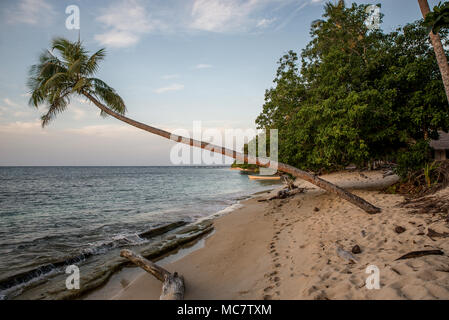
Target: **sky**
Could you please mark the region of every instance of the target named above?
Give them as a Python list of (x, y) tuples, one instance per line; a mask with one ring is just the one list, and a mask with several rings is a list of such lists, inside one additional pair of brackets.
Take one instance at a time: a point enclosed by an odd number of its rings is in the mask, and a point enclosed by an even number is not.
[[(67, 110), (46, 128), (41, 128), (39, 118), (45, 108), (38, 110), (28, 105), (29, 93), (26, 83), (29, 66), (37, 62), (38, 54), (48, 47), (52, 37), (61, 36), (77, 41), (78, 35), (91, 53), (105, 46), (107, 55), (97, 76), (116, 89), (126, 103), (130, 118), (171, 131), (181, 129), (192, 130), (194, 121), (201, 121), (202, 128), (215, 128), (219, 130), (255, 128), (255, 119), (262, 109), (265, 90), (273, 85), (278, 59), (289, 50), (300, 52), (310, 40), (309, 30), (312, 21), (321, 18), (324, 0), (114, 0), (110, 1), (98, 0), (23, 0), (9, 1), (1, 0), (0, 8), (0, 166), (96, 166), (171, 165), (170, 155), (174, 143), (126, 125), (113, 118), (100, 118), (98, 109), (86, 100), (78, 97), (73, 99)], [(385, 16), (381, 28), (387, 31), (421, 18), (417, 0), (357, 0), (356, 3), (381, 4), (381, 11)], [(76, 5), (80, 12), (80, 31), (66, 29), (66, 7)], [(438, 1), (428, 0), (432, 8)]]

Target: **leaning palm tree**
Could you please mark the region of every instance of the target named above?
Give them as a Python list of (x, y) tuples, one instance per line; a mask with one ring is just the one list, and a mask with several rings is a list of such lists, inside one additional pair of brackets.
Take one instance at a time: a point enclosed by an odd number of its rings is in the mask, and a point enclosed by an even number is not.
[(37, 108), (41, 105), (47, 105), (46, 113), (41, 117), (43, 127), (47, 126), (58, 114), (66, 110), (69, 105), (71, 96), (78, 95), (88, 99), (101, 110), (101, 115), (108, 115), (138, 128), (174, 141), (197, 147), (228, 156), (245, 163), (254, 163), (261, 166), (273, 168), (310, 182), (327, 191), (331, 192), (352, 203), (369, 213), (378, 213), (380, 209), (351, 193), (314, 175), (286, 164), (275, 162), (265, 158), (257, 157), (192, 139), (175, 135), (163, 130), (133, 120), (125, 116), (126, 108), (124, 101), (115, 90), (101, 80), (95, 77), (99, 67), (99, 62), (105, 58), (105, 50), (101, 49), (90, 56), (80, 41), (71, 42), (63, 38), (57, 38), (53, 40), (51, 50), (47, 50), (40, 55), (39, 63), (31, 67), (28, 85), (31, 91), (31, 95), (29, 103)]
[[(448, 101), (449, 103), (449, 66), (444, 48), (440, 37), (438, 33), (434, 33), (433, 29), (429, 31), (429, 36), (435, 52), (437, 62), (439, 67)], [(424, 19), (429, 15), (430, 11), (429, 5), (427, 0), (417, 0)]]

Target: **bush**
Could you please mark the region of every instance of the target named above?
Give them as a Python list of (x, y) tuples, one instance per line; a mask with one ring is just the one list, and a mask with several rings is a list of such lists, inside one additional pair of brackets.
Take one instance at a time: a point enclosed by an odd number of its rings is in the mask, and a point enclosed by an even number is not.
[(416, 143), (412, 145), (405, 151), (399, 152), (397, 156), (397, 166), (395, 169), (395, 173), (397, 174), (404, 180), (409, 178), (411, 173), (421, 170), (427, 166), (431, 160), (431, 148), (427, 140), (421, 140)]

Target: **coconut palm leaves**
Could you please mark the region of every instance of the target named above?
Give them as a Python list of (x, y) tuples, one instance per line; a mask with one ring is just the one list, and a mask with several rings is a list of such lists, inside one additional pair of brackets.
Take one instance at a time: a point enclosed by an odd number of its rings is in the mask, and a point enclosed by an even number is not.
[(110, 109), (120, 114), (126, 113), (126, 107), (121, 97), (116, 93), (114, 89), (101, 80), (95, 77), (99, 64), (105, 57), (105, 49), (101, 49), (91, 55), (84, 49), (80, 41), (75, 42), (71, 42), (63, 38), (57, 38), (52, 41), (51, 50), (47, 50), (42, 53), (39, 58), (39, 62), (30, 68), (28, 83), (31, 93), (29, 104), (37, 108), (41, 105), (47, 105), (46, 113), (41, 118), (43, 128), (60, 113), (64, 111), (70, 103), (70, 98), (74, 95), (84, 95), (89, 94), (102, 102)]
[(449, 2), (445, 1), (447, 2), (441, 3), (434, 7), (433, 12), (429, 12), (425, 17), (424, 25), (428, 27), (428, 32), (432, 31), (435, 34), (439, 33), (441, 29), (449, 27)]

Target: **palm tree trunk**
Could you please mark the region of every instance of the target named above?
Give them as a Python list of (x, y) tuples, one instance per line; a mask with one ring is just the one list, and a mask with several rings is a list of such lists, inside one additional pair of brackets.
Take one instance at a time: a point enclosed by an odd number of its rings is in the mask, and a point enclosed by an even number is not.
[[(435, 52), (436, 57), (439, 67), (443, 82), (447, 98), (449, 103), (449, 66), (445, 52), (439, 35), (432, 32), (431, 30), (429, 35)], [(429, 5), (427, 0), (418, 0), (419, 5), (424, 19), (430, 11)]]
[(172, 134), (168, 132), (142, 123), (131, 119), (115, 112), (108, 108), (87, 92), (82, 93), (100, 109), (104, 112), (116, 118), (135, 127), (179, 143), (183, 143), (188, 145), (197, 147), (227, 156), (235, 159), (241, 162), (248, 163), (254, 163), (260, 166), (272, 168), (307, 181), (350, 202), (359, 207), (368, 213), (373, 214), (380, 212), (382, 210), (374, 206), (363, 199), (327, 181), (322, 179), (315, 175), (301, 170), (289, 165), (264, 158), (250, 156), (239, 152), (200, 141)]

